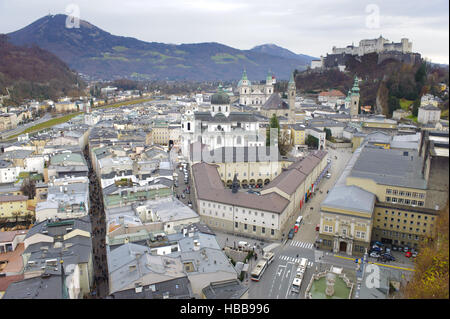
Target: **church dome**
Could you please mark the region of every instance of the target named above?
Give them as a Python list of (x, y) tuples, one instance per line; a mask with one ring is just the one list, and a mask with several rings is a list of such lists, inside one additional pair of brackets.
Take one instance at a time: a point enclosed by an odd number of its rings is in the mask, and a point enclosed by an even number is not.
[(211, 104), (220, 105), (228, 104), (230, 103), (230, 99), (228, 95), (229, 94), (227, 94), (221, 90), (220, 91), (212, 95), (211, 100)]

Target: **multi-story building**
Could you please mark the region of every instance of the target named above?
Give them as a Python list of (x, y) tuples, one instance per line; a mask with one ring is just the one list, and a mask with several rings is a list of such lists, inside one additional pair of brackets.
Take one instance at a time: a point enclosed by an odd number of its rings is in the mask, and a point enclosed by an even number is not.
[(204, 163), (199, 163), (192, 165), (192, 173), (198, 210), (202, 220), (211, 228), (217, 228), (229, 233), (240, 234), (257, 238), (281, 239), (285, 236), (284, 232), (291, 224), (304, 203), (308, 200), (327, 168), (326, 151), (316, 151), (299, 161), (292, 164), (280, 174), (261, 191), (261, 195), (251, 194), (244, 192), (234, 192), (229, 189), (225, 189), (216, 165)]
[[(331, 249), (335, 252), (342, 251), (350, 255), (362, 255), (369, 246), (370, 240), (375, 240), (390, 244), (417, 248), (422, 240), (433, 236), (434, 226), (439, 213), (439, 209), (449, 196), (442, 193), (448, 190), (448, 178), (448, 163), (444, 165), (440, 159), (446, 157), (432, 156), (433, 152), (428, 153), (426, 138), (422, 138), (419, 150), (409, 142), (402, 141), (386, 142), (388, 147), (381, 145), (375, 145), (367, 139), (354, 153), (343, 173), (321, 206), (321, 224), (320, 233), (321, 247), (325, 249)], [(344, 224), (350, 225), (352, 231), (343, 233), (340, 230)], [(445, 152), (448, 160), (448, 134)], [(358, 223), (367, 229), (358, 229)], [(444, 176), (439, 179), (435, 174)], [(393, 143), (395, 148), (390, 148)]]
[(441, 109), (438, 107), (431, 104), (427, 104), (427, 105), (419, 107), (417, 121), (422, 124), (430, 124), (428, 123), (434, 124), (438, 122), (439, 122), (441, 114)]
[(219, 92), (215, 93), (211, 98), (210, 112), (194, 112), (189, 109), (183, 117), (181, 125), (182, 134), (181, 137), (181, 148), (184, 156), (188, 156), (191, 144), (197, 142), (207, 145), (211, 150), (225, 146), (226, 147), (239, 147), (252, 145), (257, 146), (261, 146), (265, 145), (265, 131), (260, 135), (258, 121), (254, 114), (241, 112), (231, 112), (229, 96), (220, 89)]
[(34, 209), (29, 208), (29, 201), (28, 196), (20, 195), (0, 195), (0, 219), (13, 221), (18, 220), (24, 220), (30, 217), (34, 217)]
[(246, 70), (244, 70), (241, 80), (238, 82), (239, 100), (239, 104), (249, 106), (262, 106), (274, 92), (275, 77), (269, 72), (267, 76), (264, 84), (251, 84), (247, 77)]
[(168, 145), (169, 145), (170, 135), (169, 125), (167, 122), (163, 121), (156, 121), (153, 123), (152, 130), (152, 140), (153, 144)]

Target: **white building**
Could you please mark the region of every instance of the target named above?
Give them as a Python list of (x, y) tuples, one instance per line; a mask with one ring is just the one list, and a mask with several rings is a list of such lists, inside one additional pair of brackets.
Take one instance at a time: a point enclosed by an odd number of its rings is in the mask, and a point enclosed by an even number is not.
[(439, 122), (441, 114), (441, 108), (437, 107), (430, 104), (429, 105), (423, 106), (419, 108), (418, 113), (418, 122), (422, 124), (436, 123)]
[(211, 97), (211, 104), (209, 112), (194, 112), (188, 109), (182, 118), (181, 131), (181, 146), (183, 155), (188, 156), (191, 143), (200, 142), (208, 146), (210, 150), (227, 146), (249, 146), (250, 143), (255, 146), (261, 146), (265, 145), (265, 134), (259, 137), (259, 125), (255, 116), (249, 113), (235, 112), (231, 112), (229, 98), (226, 93), (220, 91)]
[(267, 101), (274, 91), (274, 85), (276, 81), (275, 77), (269, 72), (266, 78), (265, 84), (251, 84), (247, 77), (246, 71), (244, 70), (241, 80), (238, 82), (239, 100), (239, 104), (249, 106), (258, 106), (260, 107)]

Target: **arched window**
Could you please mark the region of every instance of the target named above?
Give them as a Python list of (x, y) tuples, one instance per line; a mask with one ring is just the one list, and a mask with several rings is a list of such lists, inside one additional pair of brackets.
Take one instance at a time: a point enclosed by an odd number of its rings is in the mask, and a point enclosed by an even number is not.
[(221, 106), (218, 107), (218, 112), (221, 112)]
[(187, 124), (187, 130), (190, 131), (191, 125), (191, 124), (189, 121)]

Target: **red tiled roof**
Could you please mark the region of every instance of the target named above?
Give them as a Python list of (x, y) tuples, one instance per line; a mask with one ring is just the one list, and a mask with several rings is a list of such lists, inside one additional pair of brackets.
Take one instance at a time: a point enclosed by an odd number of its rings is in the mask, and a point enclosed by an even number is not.
[(24, 279), (24, 275), (22, 274), (18, 274), (20, 275), (15, 275), (3, 277), (0, 277), (0, 292), (2, 291), (6, 291), (10, 284), (16, 282), (20, 281)]
[(345, 96), (341, 91), (337, 90), (332, 90), (330, 91), (324, 91), (319, 93), (319, 96), (332, 96), (345, 97)]

